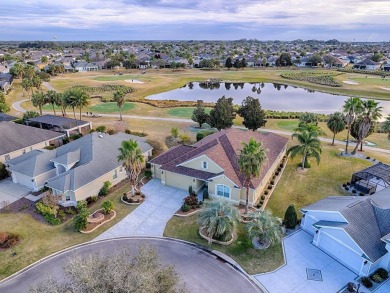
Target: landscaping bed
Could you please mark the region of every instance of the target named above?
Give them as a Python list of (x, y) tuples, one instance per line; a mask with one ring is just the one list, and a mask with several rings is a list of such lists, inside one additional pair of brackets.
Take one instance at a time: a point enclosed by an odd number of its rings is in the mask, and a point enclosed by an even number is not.
[(90, 233), (97, 229), (98, 227), (111, 220), (116, 217), (116, 212), (114, 211), (109, 212), (111, 213), (105, 214), (104, 214), (102, 209), (99, 209), (92, 214), (87, 218), (88, 223), (86, 227), (86, 228), (80, 230), (81, 233)]
[(14, 247), (16, 245), (20, 242), (20, 239), (19, 235), (13, 233), (5, 232), (0, 232), (0, 250), (3, 250)]
[(121, 199), (123, 203), (131, 205), (139, 205), (145, 201), (145, 195), (137, 191), (135, 194), (136, 195), (131, 195), (131, 192), (125, 193), (123, 195)]

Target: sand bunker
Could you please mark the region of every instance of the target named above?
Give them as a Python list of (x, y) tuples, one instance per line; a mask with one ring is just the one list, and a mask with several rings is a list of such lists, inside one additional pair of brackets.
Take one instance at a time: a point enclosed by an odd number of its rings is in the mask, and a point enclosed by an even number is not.
[(343, 81), (343, 83), (353, 85), (357, 85), (360, 84), (354, 81)]
[(382, 87), (380, 88), (384, 90), (390, 91), (390, 88)]
[(125, 80), (125, 82), (133, 83), (137, 83), (141, 84), (145, 82), (143, 82), (135, 79), (128, 79), (130, 80)]

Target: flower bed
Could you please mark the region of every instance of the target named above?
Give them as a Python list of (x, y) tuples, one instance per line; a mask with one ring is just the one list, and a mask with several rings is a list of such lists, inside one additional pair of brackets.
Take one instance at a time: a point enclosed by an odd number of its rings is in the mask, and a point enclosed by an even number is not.
[(201, 237), (209, 242), (222, 245), (229, 245), (233, 243), (236, 237), (236, 235), (234, 234), (231, 235), (231, 239), (229, 241), (225, 242), (217, 240), (210, 238), (209, 237), (205, 235), (204, 230), (207, 227), (200, 227), (199, 229), (199, 233)]
[[(103, 214), (103, 210), (101, 209), (100, 209), (96, 211), (89, 217), (88, 218), (88, 223), (86, 228), (79, 231), (82, 233), (87, 234), (92, 232), (105, 223), (111, 221), (116, 216), (116, 212), (115, 211), (111, 211), (111, 212), (107, 214)], [(94, 214), (100, 214), (104, 216), (102, 217), (99, 216), (99, 221), (94, 221), (90, 222), (90, 220), (94, 218), (93, 215), (96, 215)]]
[(145, 198), (146, 197), (142, 194), (141, 193), (137, 194), (137, 193), (134, 195), (130, 195), (130, 193), (124, 193), (122, 197), (121, 196), (121, 200), (124, 204), (133, 205), (139, 205), (144, 202)]

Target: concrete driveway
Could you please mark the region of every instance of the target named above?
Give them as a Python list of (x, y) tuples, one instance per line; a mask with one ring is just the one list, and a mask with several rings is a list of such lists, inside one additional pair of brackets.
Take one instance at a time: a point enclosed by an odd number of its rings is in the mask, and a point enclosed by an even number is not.
[[(301, 230), (287, 237), (283, 240), (286, 264), (274, 272), (256, 275), (254, 276), (259, 282), (263, 284), (270, 293), (300, 292), (313, 293), (337, 292), (349, 282), (353, 281), (358, 276), (348, 269), (319, 249), (311, 244), (313, 237), (303, 230)], [(307, 269), (320, 270), (320, 275), (313, 271), (309, 274)], [(308, 277), (320, 277), (321, 280), (308, 280)]]
[(71, 256), (76, 255), (86, 256), (92, 253), (100, 252), (105, 255), (109, 255), (114, 253), (124, 247), (130, 247), (132, 254), (136, 252), (138, 247), (142, 247), (147, 245), (155, 248), (163, 263), (169, 265), (174, 265), (177, 272), (182, 282), (186, 284), (187, 291), (192, 293), (205, 292), (215, 292), (232, 293), (239, 292), (252, 293), (261, 292), (260, 289), (243, 274), (236, 270), (231, 266), (217, 259), (213, 256), (191, 245), (180, 242), (167, 239), (149, 239), (145, 238), (127, 239), (120, 239), (110, 240), (99, 242), (87, 243), (76, 248), (70, 249), (36, 264), (30, 268), (5, 282), (0, 282), (0, 292), (15, 293), (28, 292), (29, 288), (50, 276), (60, 281), (63, 279), (64, 273), (63, 268), (64, 264)]
[(30, 193), (30, 191), (28, 188), (18, 184), (13, 183), (11, 179), (0, 180), (0, 203), (7, 201), (8, 203), (12, 203), (16, 201)]
[(109, 239), (119, 237), (142, 236), (162, 236), (167, 222), (171, 219), (174, 214), (182, 205), (184, 197), (188, 195), (187, 191), (167, 186), (161, 184), (160, 180), (153, 179), (141, 188), (141, 190), (146, 196), (145, 202), (139, 206), (121, 221), (98, 236), (95, 240)]

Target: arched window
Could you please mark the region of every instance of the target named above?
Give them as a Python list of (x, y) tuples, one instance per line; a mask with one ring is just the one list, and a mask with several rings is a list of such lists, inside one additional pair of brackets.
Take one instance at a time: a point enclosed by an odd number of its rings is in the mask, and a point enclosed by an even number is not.
[(219, 183), (216, 187), (216, 193), (218, 196), (222, 196), (228, 198), (230, 198), (230, 188), (228, 186), (220, 184)]

